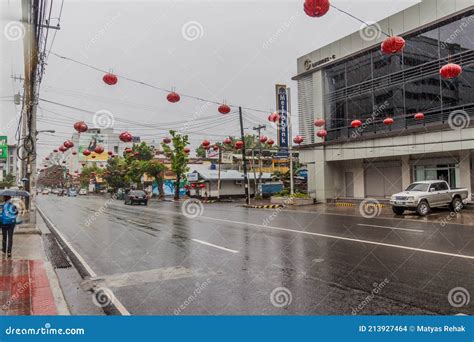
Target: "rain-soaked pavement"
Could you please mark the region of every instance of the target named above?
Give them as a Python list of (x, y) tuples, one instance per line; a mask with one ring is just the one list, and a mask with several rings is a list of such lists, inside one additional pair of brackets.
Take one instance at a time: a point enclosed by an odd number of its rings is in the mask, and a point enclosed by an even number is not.
[(98, 276), (95, 285), (110, 289), (131, 314), (190, 315), (243, 314), (270, 315), (309, 314), (322, 315), (381, 314), (474, 314), (474, 292), (474, 226), (383, 217), (365, 218), (360, 216), (308, 211), (247, 209), (231, 203), (204, 204), (202, 213), (199, 206), (188, 207), (187, 215), (183, 214), (181, 202), (153, 202), (146, 206), (125, 206), (123, 202), (97, 197), (62, 198), (49, 195), (38, 198), (39, 205), (88, 265)]

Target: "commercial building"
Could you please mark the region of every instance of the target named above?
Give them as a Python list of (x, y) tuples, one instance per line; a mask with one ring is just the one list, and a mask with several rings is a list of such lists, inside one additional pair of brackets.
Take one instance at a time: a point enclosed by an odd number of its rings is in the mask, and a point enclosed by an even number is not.
[[(472, 193), (474, 186), (474, 10), (473, 0), (425, 0), (381, 21), (301, 57), (297, 61), (298, 102), (300, 133), (305, 139), (300, 149), (300, 161), (308, 167), (308, 190), (312, 196), (321, 201), (338, 198), (384, 198), (403, 189), (412, 181), (442, 179), (457, 187), (467, 187)], [(382, 54), (380, 44), (386, 36), (373, 28), (401, 36), (407, 41), (403, 51), (392, 55)], [(463, 69), (461, 75), (453, 79), (441, 78), (439, 69), (449, 62), (461, 65)], [(315, 134), (322, 127), (314, 127), (313, 120), (324, 118), (327, 137), (321, 138)], [(363, 125), (352, 129), (351, 122), (357, 118)], [(422, 112), (425, 119), (416, 120), (414, 114)], [(388, 117), (394, 118), (393, 124), (388, 125), (383, 122)]]

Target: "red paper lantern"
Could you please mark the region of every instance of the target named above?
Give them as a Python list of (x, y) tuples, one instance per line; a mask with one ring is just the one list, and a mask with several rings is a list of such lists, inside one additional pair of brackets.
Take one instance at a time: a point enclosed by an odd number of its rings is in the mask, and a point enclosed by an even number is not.
[(293, 139), (294, 143), (299, 144), (301, 144), (304, 140), (304, 138), (302, 136), (298, 135)]
[(415, 120), (423, 120), (425, 117), (424, 113), (423, 113), (419, 112), (421, 113), (416, 113), (414, 116)]
[(195, 188), (196, 186), (196, 184), (194, 183), (190, 185), (192, 186), (190, 187)]
[(325, 138), (327, 135), (327, 131), (323, 129), (319, 130), (316, 134), (317, 136), (321, 138)]
[(318, 127), (321, 127), (325, 125), (325, 120), (323, 119), (317, 119), (314, 121), (314, 125)]
[(186, 149), (185, 147), (183, 151), (187, 154), (191, 153), (190, 152), (190, 150), (187, 146)]
[(99, 145), (97, 145), (94, 150), (95, 153), (100, 154), (104, 152), (104, 150), (103, 146)]
[(219, 146), (218, 145), (214, 145), (213, 148), (214, 152), (215, 151), (219, 150)]
[(87, 149), (86, 149), (82, 152), (84, 156), (89, 156), (91, 153), (91, 151)]
[(223, 103), (224, 104), (221, 104), (218, 108), (219, 113), (224, 114), (228, 114), (231, 110), (231, 109), (227, 104)]
[(232, 140), (229, 138), (225, 138), (223, 142), (224, 142), (224, 144), (228, 145), (232, 144)]
[(237, 141), (235, 144), (235, 148), (237, 149), (241, 149), (243, 146), (245, 144), (241, 141)]
[(390, 36), (392, 37), (387, 37), (381, 44), (381, 51), (386, 54), (393, 54), (398, 52), (402, 50), (405, 46), (405, 41), (402, 37), (398, 36)]
[(275, 122), (273, 123), (279, 122), (280, 118), (279, 114), (276, 112), (273, 113), (268, 116), (268, 120), (271, 122)]
[(394, 119), (389, 117), (389, 118), (384, 119), (383, 122), (385, 125), (392, 125), (394, 123)]
[(44, 167), (47, 168), (49, 166), (45, 164)]
[(53, 152), (56, 153), (58, 152), (58, 149), (54, 149)]
[(119, 139), (123, 142), (127, 143), (132, 141), (133, 140), (133, 136), (129, 132), (125, 131), (119, 135)]
[(207, 139), (203, 141), (202, 144), (203, 147), (206, 147), (210, 145), (210, 143)]
[(64, 164), (67, 162), (65, 160), (61, 162)]
[(304, 6), (304, 10), (307, 15), (311, 17), (320, 17), (324, 15), (328, 12), (330, 8), (330, 4), (329, 0), (305, 0)]
[(64, 146), (60, 146), (59, 149), (59, 151), (63, 152), (63, 153), (68, 149)]
[(77, 155), (77, 152), (76, 151), (72, 151), (72, 155)]
[(442, 77), (445, 78), (450, 79), (458, 77), (462, 72), (462, 68), (460, 65), (453, 63), (448, 63), (441, 68), (439, 72)]
[(71, 140), (66, 140), (63, 144), (63, 146), (67, 149), (71, 148), (75, 145), (74, 144)]
[(172, 103), (176, 103), (176, 102), (180, 101), (180, 97), (179, 94), (173, 91), (174, 92), (169, 93), (167, 96), (167, 100)]
[(271, 146), (274, 144), (274, 140), (272, 139), (268, 139), (267, 142), (268, 145)]
[(50, 159), (47, 157), (44, 159), (47, 161)]
[(92, 155), (91, 158), (95, 159), (96, 157), (96, 155)]
[(205, 184), (203, 183), (202, 183), (198, 186), (201, 188), (205, 188)]
[(87, 132), (88, 128), (87, 124), (83, 121), (79, 121), (74, 124), (74, 129), (79, 133)]
[(166, 136), (163, 140), (164, 143), (167, 144), (171, 143), (172, 139), (171, 141), (171, 138), (167, 137)]
[(351, 123), (351, 127), (353, 128), (357, 128), (361, 126), (362, 124), (363, 123), (359, 120), (353, 120)]
[(115, 85), (118, 81), (118, 80), (117, 76), (111, 73), (108, 73), (103, 76), (103, 80), (106, 84), (111, 85)]
[(269, 139), (265, 136), (261, 136), (259, 140), (261, 143), (264, 143)]
[(191, 187), (187, 184), (183, 187), (185, 187), (185, 189), (189, 190), (190, 188)]
[(124, 152), (125, 150), (125, 153), (131, 153), (134, 151), (132, 149), (128, 147), (129, 148), (125, 148)]
[(107, 152), (109, 156), (112, 156), (113, 154), (113, 152), (111, 151), (109, 151)]

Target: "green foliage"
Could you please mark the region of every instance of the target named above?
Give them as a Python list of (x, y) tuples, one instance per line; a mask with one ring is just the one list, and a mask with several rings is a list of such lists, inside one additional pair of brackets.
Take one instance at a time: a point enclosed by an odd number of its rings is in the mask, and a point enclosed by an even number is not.
[(159, 192), (159, 196), (160, 198), (164, 197), (163, 181), (164, 177), (164, 173), (166, 170), (166, 166), (162, 163), (156, 160), (151, 160), (149, 161), (145, 161), (144, 163), (144, 167), (145, 173), (151, 177), (153, 177), (157, 183)]
[(3, 179), (2, 183), (1, 181), (0, 184), (0, 188), (9, 188), (15, 185), (15, 176), (11, 174), (7, 174)]
[(175, 199), (179, 199), (179, 185), (181, 180), (185, 178), (185, 174), (189, 169), (187, 165), (189, 160), (188, 154), (184, 152), (185, 147), (189, 144), (189, 140), (187, 135), (182, 135), (173, 130), (170, 130), (170, 134), (172, 138), (172, 143), (173, 147), (167, 144), (162, 143), (162, 147), (165, 154), (171, 161), (171, 170), (176, 174), (175, 191)]
[(88, 186), (93, 174), (97, 176), (102, 176), (103, 172), (103, 170), (99, 168), (94, 164), (95, 165), (83, 167), (79, 179), (81, 186), (82, 187), (86, 187)]
[(291, 196), (290, 193), (289, 189), (283, 189), (283, 190), (276, 194), (274, 195), (277, 197), (283, 197), (302, 198), (309, 198), (311, 197), (307, 194), (299, 192), (294, 192), (293, 196), (292, 194)]
[(127, 177), (128, 167), (126, 162), (124, 158), (115, 157), (109, 159), (105, 170), (102, 176), (109, 186), (113, 188), (115, 192), (120, 188), (126, 187), (127, 183)]

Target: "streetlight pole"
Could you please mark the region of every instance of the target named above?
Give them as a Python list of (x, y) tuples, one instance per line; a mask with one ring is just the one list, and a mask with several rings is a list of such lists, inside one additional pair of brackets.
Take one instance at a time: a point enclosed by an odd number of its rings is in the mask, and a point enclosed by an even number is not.
[(241, 140), (243, 144), (242, 149), (242, 159), (243, 163), (244, 179), (244, 187), (245, 191), (246, 203), (248, 205), (250, 204), (250, 200), (249, 193), (248, 184), (247, 165), (246, 154), (245, 137), (244, 133), (243, 120), (242, 107), (239, 106), (239, 116), (240, 124), (241, 136)]
[(253, 130), (255, 130), (258, 132), (259, 148), (259, 177), (258, 181), (259, 187), (260, 189), (262, 174), (262, 166), (263, 168), (262, 161), (262, 144), (260, 140), (261, 136), (261, 132), (262, 128), (264, 130), (266, 129), (266, 125), (260, 125), (256, 127), (253, 127)]

